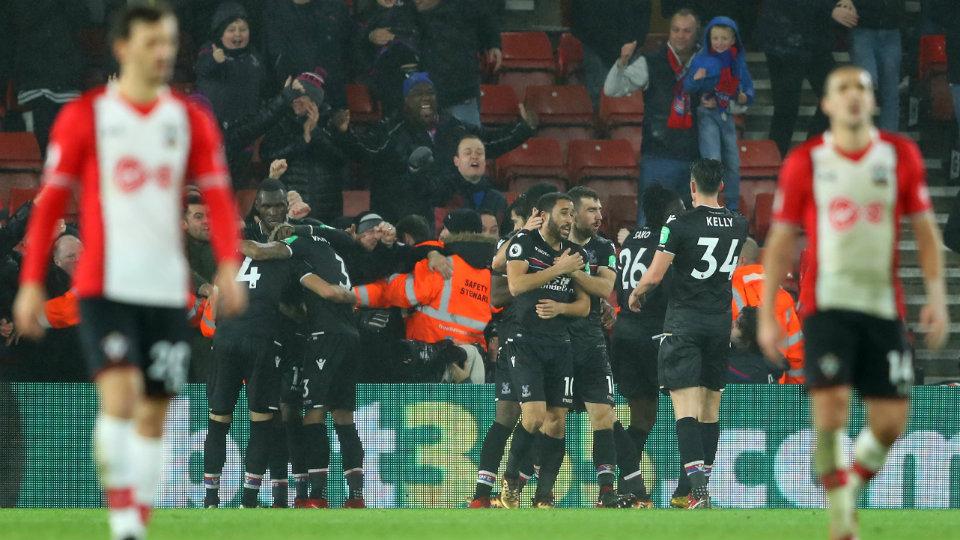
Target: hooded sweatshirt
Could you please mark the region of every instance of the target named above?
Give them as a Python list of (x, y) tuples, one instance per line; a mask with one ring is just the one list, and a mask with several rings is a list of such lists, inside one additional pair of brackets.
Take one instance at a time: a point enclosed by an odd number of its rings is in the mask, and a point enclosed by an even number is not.
[[(692, 94), (711, 95), (717, 97), (718, 107), (725, 110), (731, 101), (736, 101), (738, 92), (743, 92), (747, 97), (747, 104), (753, 103), (755, 93), (752, 79), (748, 70), (746, 59), (746, 52), (736, 23), (730, 18), (721, 16), (713, 18), (703, 32), (702, 48), (693, 59), (684, 81), (684, 90)], [(734, 45), (722, 53), (715, 53), (710, 46), (710, 31), (716, 25), (723, 25), (733, 28), (736, 37)], [(694, 75), (702, 68), (706, 70), (706, 77), (694, 81)]]

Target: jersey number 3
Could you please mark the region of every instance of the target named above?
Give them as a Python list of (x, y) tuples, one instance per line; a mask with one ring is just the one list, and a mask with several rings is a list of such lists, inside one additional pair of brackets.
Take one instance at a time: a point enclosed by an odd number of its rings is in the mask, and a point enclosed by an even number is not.
[(237, 276), (236, 281), (245, 282), (247, 283), (249, 289), (255, 289), (261, 276), (256, 266), (251, 264), (253, 260), (247, 256), (244, 260)]
[[(707, 279), (714, 275), (718, 269), (718, 262), (714, 255), (716, 249), (719, 242), (719, 238), (707, 237), (701, 237), (698, 241), (698, 245), (706, 247), (706, 251), (700, 259), (708, 264), (706, 271), (701, 271), (695, 268), (691, 272), (692, 277), (701, 280)], [(735, 254), (739, 243), (739, 239), (735, 239), (731, 241), (729, 251), (724, 261), (719, 267), (719, 272), (728, 274), (728, 280), (737, 267), (738, 258)]]

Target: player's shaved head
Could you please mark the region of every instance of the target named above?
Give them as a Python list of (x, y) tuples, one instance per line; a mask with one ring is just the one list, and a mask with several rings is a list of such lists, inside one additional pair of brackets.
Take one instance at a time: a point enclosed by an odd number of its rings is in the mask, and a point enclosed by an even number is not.
[(872, 127), (872, 116), (876, 109), (876, 105), (873, 81), (868, 73), (860, 67), (849, 65), (844, 65), (833, 70), (827, 78), (821, 103), (821, 107), (825, 115), (830, 119), (832, 132), (838, 129), (857, 131)]
[(739, 262), (740, 266), (755, 264), (759, 261), (759, 255), (760, 251), (758, 243), (752, 238), (748, 237), (745, 241), (741, 251)]
[(847, 77), (854, 77), (859, 78), (862, 84), (867, 88), (874, 91), (874, 84), (869, 72), (858, 66), (851, 64), (844, 64), (833, 69), (829, 74), (824, 83), (823, 94), (826, 95), (832, 90), (836, 90), (839, 81)]

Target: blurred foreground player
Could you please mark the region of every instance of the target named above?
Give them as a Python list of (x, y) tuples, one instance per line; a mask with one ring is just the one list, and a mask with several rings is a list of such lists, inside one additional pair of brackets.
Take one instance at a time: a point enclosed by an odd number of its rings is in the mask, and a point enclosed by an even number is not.
[(111, 535), (115, 539), (144, 539), (147, 519), (162, 469), (161, 438), (167, 406), (186, 378), (190, 351), (188, 330), (184, 316), (190, 276), (181, 238), (181, 199), (185, 179), (197, 184), (210, 211), (212, 243), (218, 264), (215, 281), (220, 289), (220, 313), (228, 316), (244, 311), (247, 296), (233, 280), (238, 270), (235, 256), (238, 234), (230, 186), (217, 127), (209, 116), (166, 88), (176, 57), (178, 37), (177, 20), (167, 8), (138, 6), (121, 12), (113, 29), (112, 45), (121, 69), (118, 81), (89, 92), (63, 109), (53, 128), (42, 189), (29, 226), (21, 287), (14, 309), (17, 328), (27, 337), (39, 337), (42, 332), (37, 320), (44, 307), (44, 274), (48, 263), (55, 221), (63, 214), (75, 187), (80, 195), (80, 230), (85, 249), (74, 276), (82, 316), (80, 335), (86, 357), (98, 389), (100, 409), (94, 433), (95, 457), (107, 497)]
[[(940, 237), (925, 182), (925, 171), (921, 155), (914, 142), (896, 134), (877, 130), (872, 124), (875, 102), (873, 83), (865, 70), (846, 65), (829, 74), (821, 106), (830, 121), (830, 130), (798, 147), (788, 157), (781, 171), (775, 207), (775, 222), (768, 236), (764, 261), (767, 273), (760, 314), (758, 340), (768, 358), (778, 356), (783, 336), (774, 314), (775, 297), (793, 259), (796, 236), (802, 228), (815, 258), (801, 285), (803, 332), (806, 342), (806, 383), (810, 389), (817, 440), (813, 458), (815, 470), (826, 490), (832, 539), (857, 538), (856, 502), (860, 489), (880, 470), (893, 443), (905, 428), (913, 376), (912, 355), (905, 335), (903, 294), (897, 275), (897, 247), (902, 217), (909, 218), (917, 241), (927, 300), (919, 319), (929, 348), (942, 348), (947, 335), (948, 319)], [(842, 436), (846, 430), (851, 387), (856, 388), (866, 401), (867, 424), (856, 440), (852, 467), (842, 461)]]

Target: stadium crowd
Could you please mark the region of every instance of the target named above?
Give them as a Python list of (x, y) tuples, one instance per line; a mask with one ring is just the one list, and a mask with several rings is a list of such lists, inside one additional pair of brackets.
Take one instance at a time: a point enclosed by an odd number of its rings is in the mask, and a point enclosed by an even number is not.
[[(341, 277), (307, 288), (327, 301), (348, 306), (335, 321), (352, 337), (349, 382), (354, 383), (502, 383), (501, 324), (517, 294), (507, 283), (504, 267), (517, 238), (544, 229), (557, 200), (555, 183), (537, 184), (519, 193), (505, 193), (488, 171), (488, 162), (524, 145), (541, 128), (537, 112), (520, 105), (515, 120), (494, 126), (480, 123), (481, 83), (501, 70), (503, 1), (417, 0), (274, 0), (266, 2), (183, 2), (178, 9), (184, 36), (175, 86), (217, 119), (235, 190), (255, 190), (243, 219), (245, 263), (237, 279), (259, 289), (257, 263), (274, 259), (320, 257), (300, 240), (312, 238), (332, 249)], [(834, 32), (849, 41), (852, 60), (874, 76), (881, 102), (880, 128), (898, 130), (903, 1), (841, 0), (740, 2), (663, 0), (660, 5), (670, 27), (664, 43), (645, 47), (652, 12), (649, 0), (574, 0), (570, 3), (571, 29), (583, 45), (583, 82), (596, 108), (602, 98), (644, 93), (644, 115), (638, 155), (637, 216), (616, 231), (603, 222), (605, 194), (581, 186), (571, 189), (572, 216), (564, 238), (584, 245), (603, 233), (614, 239), (608, 259), (562, 257), (546, 263), (577, 282), (606, 268), (632, 290), (644, 265), (623, 248), (676, 213), (691, 206), (691, 165), (701, 159), (720, 162), (726, 207), (736, 212), (740, 204), (740, 157), (737, 119), (754, 102), (756, 91), (746, 60), (748, 49), (765, 51), (774, 109), (769, 135), (783, 155), (791, 146), (804, 80), (819, 94), (833, 63)], [(112, 70), (109, 59), (81, 57), (81, 39), (90, 39), (84, 3), (67, 0), (11, 0), (2, 10), (5, 76), (16, 83), (17, 99), (43, 151), (58, 110)], [(47, 281), (46, 338), (37, 343), (19, 339), (9, 315), (17, 284), (19, 249), (32, 202), (10, 211), (0, 232), (0, 378), (17, 381), (87, 381), (75, 327), (80, 317), (70, 283), (82, 245), (73, 222), (61, 223)], [(780, 366), (765, 361), (756, 342), (756, 314), (763, 274), (757, 242), (749, 240), (733, 260), (731, 338), (734, 350), (726, 382), (802, 383), (802, 335), (793, 296), (782, 290), (777, 309), (786, 337)], [(216, 316), (215, 265), (206, 208), (198, 191), (185, 191), (182, 221), (193, 289), (186, 314), (195, 327), (188, 381), (211, 384), (219, 377), (216, 336), (225, 329)], [(280, 342), (287, 362), (294, 342), (311, 343), (309, 301), (281, 290), (286, 278), (263, 272), (278, 294), (251, 300), (261, 316), (249, 335), (272, 331), (264, 343)], [(948, 54), (954, 102), (960, 111), (960, 13), (954, 2), (931, 0), (923, 3), (926, 25), (944, 24)], [(604, 340), (616, 339), (626, 315), (625, 298), (610, 290), (594, 295)], [(354, 118), (349, 107), (349, 85), (365, 82), (383, 121)], [(270, 380), (278, 392), (310, 394), (298, 365), (278, 367)], [(369, 209), (349, 216), (343, 193), (358, 185), (369, 189)], [(343, 449), (358, 443), (350, 415), (333, 414)], [(653, 419), (638, 398), (631, 400), (632, 424), (651, 426)], [(210, 433), (227, 433), (231, 412), (211, 406), (211, 423), (226, 424)], [(808, 134), (823, 132), (827, 122), (818, 110)], [(319, 436), (309, 415), (303, 418), (307, 440)], [(209, 463), (208, 488), (220, 482), (216, 463)], [(599, 430), (618, 429), (588, 409)], [(259, 476), (248, 476), (246, 487), (259, 489)], [(103, 2), (101, 20), (118, 2)], [(537, 309), (542, 319), (554, 317), (549, 308)], [(3, 128), (15, 131), (17, 120), (6, 119)]]

